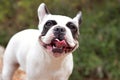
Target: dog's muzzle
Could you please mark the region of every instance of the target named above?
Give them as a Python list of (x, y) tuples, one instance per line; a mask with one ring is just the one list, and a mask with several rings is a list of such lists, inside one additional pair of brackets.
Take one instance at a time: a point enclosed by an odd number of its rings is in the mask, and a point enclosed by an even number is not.
[(77, 46), (72, 47), (69, 45), (65, 38), (65, 35), (66, 31), (64, 27), (60, 27), (58, 26), (54, 28), (53, 31), (54, 36), (50, 43), (48, 44), (44, 43), (41, 39), (42, 36), (40, 36), (40, 41), (44, 47), (48, 50), (53, 52), (54, 53), (61, 53), (59, 54), (64, 53), (68, 53), (73, 51), (73, 49)]
[(53, 52), (54, 53), (67, 53), (72, 52), (72, 50), (77, 46), (72, 47), (69, 45), (65, 39), (61, 40), (57, 39), (59, 38), (54, 38), (51, 42), (50, 44), (46, 44), (42, 42), (42, 45), (48, 50)]

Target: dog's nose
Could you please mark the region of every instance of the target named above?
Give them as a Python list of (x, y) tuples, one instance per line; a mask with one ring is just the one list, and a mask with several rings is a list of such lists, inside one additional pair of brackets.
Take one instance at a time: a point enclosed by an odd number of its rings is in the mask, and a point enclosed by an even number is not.
[(65, 32), (65, 28), (63, 27), (58, 27), (60, 26), (54, 28), (54, 30), (55, 33), (64, 33)]
[(60, 39), (58, 40), (63, 40), (64, 38), (65, 33), (66, 31), (64, 27), (61, 27), (59, 26), (54, 28), (54, 32), (55, 38)]

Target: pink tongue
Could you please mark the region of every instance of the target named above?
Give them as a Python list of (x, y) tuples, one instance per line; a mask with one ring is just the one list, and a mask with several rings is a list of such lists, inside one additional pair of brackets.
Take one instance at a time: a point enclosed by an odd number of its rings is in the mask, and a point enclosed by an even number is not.
[(67, 45), (65, 40), (59, 41), (60, 40), (55, 40), (56, 47), (61, 48), (59, 47), (63, 47)]

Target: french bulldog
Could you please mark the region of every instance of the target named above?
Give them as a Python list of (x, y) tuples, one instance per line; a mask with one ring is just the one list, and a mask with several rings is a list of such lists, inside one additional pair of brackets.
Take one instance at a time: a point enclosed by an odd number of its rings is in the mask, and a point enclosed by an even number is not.
[(82, 15), (81, 11), (73, 18), (61, 15), (52, 15), (48, 10), (48, 9), (44, 3), (43, 3), (39, 6), (38, 11), (38, 15), (39, 21), (38, 28), (40, 29), (29, 29), (21, 31), (15, 34), (10, 40), (7, 47), (4, 55), (3, 64), (2, 76), (2, 80), (12, 80), (14, 73), (19, 66), (26, 74), (26, 80), (68, 80), (70, 75), (71, 75), (73, 68), (73, 59), (72, 52), (76, 50), (78, 48), (79, 42), (78, 44), (79, 27), (81, 23), (81, 15)]

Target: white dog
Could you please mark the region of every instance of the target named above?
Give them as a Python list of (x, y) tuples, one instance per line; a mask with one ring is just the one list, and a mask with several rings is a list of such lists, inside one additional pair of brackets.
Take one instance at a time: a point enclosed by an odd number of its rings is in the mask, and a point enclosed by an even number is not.
[(78, 46), (79, 25), (81, 22), (81, 12), (79, 12), (72, 20), (72, 18), (60, 15), (54, 15), (50, 14), (47, 8), (43, 2), (39, 7), (38, 10), (39, 26), (38, 24), (39, 30), (35, 29), (32, 29), (24, 30), (14, 35), (9, 42), (4, 55), (3, 65), (2, 76), (2, 80), (12, 80), (13, 75), (15, 71), (18, 67), (21, 67), (24, 72), (25, 70), (26, 76), (26, 80), (68, 80), (68, 79), (72, 72), (73, 68), (73, 58), (72, 53)]

